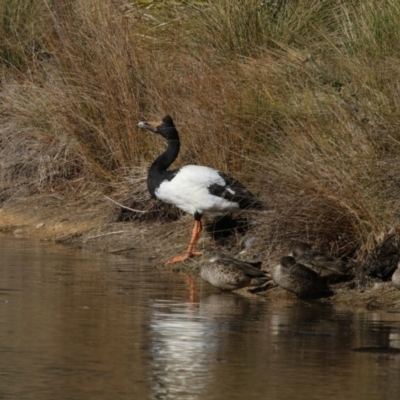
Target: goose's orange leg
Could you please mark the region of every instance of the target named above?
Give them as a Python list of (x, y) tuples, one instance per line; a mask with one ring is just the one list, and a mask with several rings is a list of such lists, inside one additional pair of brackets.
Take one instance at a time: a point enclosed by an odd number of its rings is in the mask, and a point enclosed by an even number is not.
[(196, 251), (195, 248), (198, 241), (200, 237), (200, 235), (202, 231), (202, 224), (200, 219), (195, 219), (194, 225), (189, 245), (187, 250), (186, 253), (174, 257), (165, 262), (165, 265), (168, 265), (183, 261), (189, 258), (196, 256), (202, 255), (202, 252)]

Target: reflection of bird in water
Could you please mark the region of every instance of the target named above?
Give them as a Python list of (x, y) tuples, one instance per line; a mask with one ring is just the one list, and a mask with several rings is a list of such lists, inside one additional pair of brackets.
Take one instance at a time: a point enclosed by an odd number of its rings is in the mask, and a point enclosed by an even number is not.
[(200, 314), (205, 317), (210, 318), (215, 318), (220, 321), (232, 319), (234, 320), (236, 317), (245, 315), (249, 317), (250, 312), (259, 312), (257, 303), (253, 302), (250, 302), (248, 297), (238, 295), (234, 293), (213, 292), (201, 298), (199, 302), (200, 306)]
[(389, 344), (391, 347), (398, 348), (400, 349), (400, 333), (398, 330), (394, 330), (394, 328), (389, 335)]
[(272, 269), (272, 278), (279, 286), (286, 290), (295, 294), (300, 297), (319, 296), (327, 295), (332, 293), (327, 285), (326, 280), (318, 275), (316, 272), (301, 264), (296, 262), (295, 258), (288, 256), (282, 258), (279, 264)]
[(306, 243), (297, 243), (292, 249), (291, 255), (295, 258), (296, 262), (301, 264), (315, 271), (317, 274), (330, 280), (337, 280), (346, 278), (351, 265), (344, 261), (329, 254), (318, 251), (312, 249), (310, 245)]
[(215, 252), (201, 267), (201, 277), (207, 282), (221, 290), (228, 291), (239, 289), (245, 287), (252, 287), (259, 286), (270, 280), (264, 271), (261, 270), (261, 262), (247, 262), (236, 259), (220, 252)]
[(395, 288), (400, 289), (400, 263), (399, 263), (397, 268), (393, 274), (392, 277), (392, 283)]
[(149, 368), (143, 368), (150, 371), (149, 383), (153, 392), (158, 394), (153, 398), (174, 398), (178, 399), (187, 398), (197, 398), (201, 389), (208, 385), (213, 376), (211, 372), (213, 367), (208, 363), (215, 355), (217, 345), (212, 334), (216, 322), (210, 319), (199, 317), (199, 307), (189, 303), (173, 300), (154, 300), (151, 305), (150, 324), (145, 336), (149, 344), (150, 357), (147, 361)]
[(166, 115), (160, 123), (139, 122), (138, 126), (161, 135), (167, 140), (168, 144), (166, 151), (156, 158), (149, 170), (147, 181), (148, 189), (152, 197), (173, 205), (194, 216), (194, 225), (188, 249), (184, 254), (174, 257), (165, 263), (170, 264), (179, 262), (191, 257), (201, 255), (201, 252), (196, 251), (196, 246), (202, 230), (201, 220), (204, 215), (212, 217), (224, 215), (243, 209), (259, 209), (263, 208), (262, 202), (239, 182), (219, 171), (206, 166), (192, 165), (187, 165), (175, 170), (167, 170), (177, 157), (180, 149), (180, 139), (177, 130), (171, 117)]

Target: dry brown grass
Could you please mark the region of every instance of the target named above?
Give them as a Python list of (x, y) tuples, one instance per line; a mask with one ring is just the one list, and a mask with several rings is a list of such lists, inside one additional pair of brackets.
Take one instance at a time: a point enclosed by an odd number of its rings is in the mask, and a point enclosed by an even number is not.
[[(216, 167), (240, 179), (274, 209), (258, 230), (267, 243), (290, 243), (300, 239), (316, 243), (336, 253), (357, 256), (361, 260), (399, 226), (400, 218), (398, 200), (400, 190), (399, 77), (400, 6), (393, 0), (378, 10), (361, 1), (336, 2), (294, 1), (194, 2), (195, 6), (150, 2), (76, 0), (42, 1), (40, 7), (17, 0), (6, 0), (9, 24), (3, 17), (0, 68), (2, 84), (0, 94), (0, 179), (3, 199), (27, 187), (31, 191), (62, 190), (74, 190), (85, 181), (94, 181), (108, 193), (114, 192), (132, 208), (147, 207), (143, 182), (133, 179), (132, 169), (149, 163), (163, 148), (162, 140), (137, 130), (137, 120), (159, 118), (168, 113), (173, 115), (184, 145), (176, 164), (199, 163)], [(17, 35), (33, 19), (42, 21), (40, 26)]]

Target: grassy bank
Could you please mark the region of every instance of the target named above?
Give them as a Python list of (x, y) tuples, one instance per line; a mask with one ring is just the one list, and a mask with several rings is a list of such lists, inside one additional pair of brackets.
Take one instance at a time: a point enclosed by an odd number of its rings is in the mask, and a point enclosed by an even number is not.
[[(136, 178), (164, 147), (163, 141), (137, 130), (137, 120), (159, 118), (168, 113), (172, 115), (181, 134), (183, 145), (177, 164), (200, 163), (216, 167), (238, 178), (268, 203), (274, 211), (266, 220), (259, 221), (257, 231), (266, 247), (301, 239), (315, 243), (339, 255), (351, 255), (360, 262), (362, 273), (370, 271), (385, 278), (397, 263), (400, 180), (399, 84), (400, 56), (400, 3), (391, 0), (376, 8), (362, 0), (336, 1), (264, 1), (170, 2), (114, 0), (4, 0), (0, 6), (0, 198), (3, 203), (15, 197), (40, 193), (68, 191), (79, 198), (94, 190), (128, 200), (131, 206), (146, 208), (148, 201)], [(383, 270), (377, 270), (376, 264), (383, 263)]]

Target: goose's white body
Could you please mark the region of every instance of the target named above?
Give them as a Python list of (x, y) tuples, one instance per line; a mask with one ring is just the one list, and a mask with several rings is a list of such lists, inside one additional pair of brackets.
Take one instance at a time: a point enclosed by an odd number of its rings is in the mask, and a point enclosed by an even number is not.
[[(163, 181), (156, 190), (155, 194), (158, 199), (167, 203), (173, 204), (187, 213), (194, 215), (196, 212), (202, 215), (210, 217), (219, 216), (239, 209), (239, 203), (230, 201), (221, 197), (211, 194), (208, 188), (212, 185), (226, 186), (226, 182), (216, 169), (204, 166), (187, 165), (180, 168), (173, 179)], [(235, 194), (233, 189), (228, 188), (231, 194)]]

